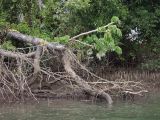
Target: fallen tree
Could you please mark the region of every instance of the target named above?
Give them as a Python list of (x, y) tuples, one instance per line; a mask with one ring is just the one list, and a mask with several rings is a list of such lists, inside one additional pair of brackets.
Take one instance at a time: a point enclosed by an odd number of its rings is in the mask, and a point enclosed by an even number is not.
[[(89, 72), (76, 58), (72, 51), (64, 45), (55, 43), (51, 43), (44, 40), (40, 38), (33, 37), (28, 35), (25, 35), (17, 31), (11, 30), (6, 32), (6, 37), (10, 39), (32, 44), (28, 53), (24, 52), (14, 51), (7, 51), (3, 49), (0, 49), (0, 74), (1, 80), (0, 78), (1, 83), (0, 90), (4, 99), (8, 92), (10, 93), (16, 98), (20, 97), (23, 98), (25, 94), (32, 96), (36, 99), (38, 93), (43, 93), (44, 96), (51, 95), (55, 95), (54, 91), (55, 83), (59, 82), (61, 86), (71, 88), (71, 90), (77, 89), (91, 96), (98, 97), (106, 100), (110, 105), (114, 102), (109, 94), (115, 91), (119, 93), (126, 91), (134, 94), (139, 93), (139, 91), (143, 90), (142, 86), (140, 82), (126, 81), (110, 81), (97, 76), (93, 73)], [(85, 79), (79, 75), (76, 71), (77, 68), (80, 71), (84, 71), (91, 76), (87, 79)], [(77, 38), (76, 36), (70, 39), (71, 40)], [(102, 83), (101, 85), (96, 83), (98, 82)], [(7, 61), (6, 58), (12, 59)], [(80, 34), (79, 36), (84, 35)]]

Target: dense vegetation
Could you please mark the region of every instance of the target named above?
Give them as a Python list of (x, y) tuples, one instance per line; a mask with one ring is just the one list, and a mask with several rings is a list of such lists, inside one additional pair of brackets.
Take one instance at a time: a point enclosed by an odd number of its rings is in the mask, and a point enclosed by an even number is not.
[[(73, 49), (79, 58), (83, 61), (89, 60), (90, 64), (93, 62), (100, 63), (103, 65), (110, 63), (110, 65), (125, 67), (127, 66), (132, 67), (139, 67), (144, 69), (155, 70), (160, 69), (160, 59), (159, 61), (160, 53), (160, 39), (159, 35), (160, 33), (160, 29), (158, 25), (160, 24), (160, 1), (156, 0), (89, 0), (0, 0), (0, 37), (1, 47), (7, 49), (12, 50), (17, 43), (14, 43), (2, 37), (4, 33), (4, 29), (14, 29), (23, 33), (42, 38), (48, 41), (53, 42), (57, 42), (65, 44)], [(89, 31), (97, 28), (98, 33), (94, 34), (90, 34), (86, 36), (80, 37), (76, 42), (70, 41), (71, 37), (84, 32)], [(107, 29), (100, 27), (109, 24)], [(112, 24), (113, 21), (117, 23), (116, 24)], [(121, 21), (120, 23), (119, 18)]]

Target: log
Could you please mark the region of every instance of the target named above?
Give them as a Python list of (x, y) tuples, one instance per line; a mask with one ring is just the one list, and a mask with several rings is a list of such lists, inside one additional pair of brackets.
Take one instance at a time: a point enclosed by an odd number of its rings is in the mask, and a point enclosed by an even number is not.
[(66, 49), (64, 45), (56, 43), (50, 43), (45, 40), (44, 40), (40, 38), (35, 37), (27, 35), (25, 35), (17, 31), (11, 30), (10, 29), (7, 33), (7, 38), (8, 38), (21, 41), (26, 43), (30, 43), (37, 46), (38, 45), (42, 45), (42, 46), (46, 45), (47, 47), (48, 48), (52, 50), (64, 51)]

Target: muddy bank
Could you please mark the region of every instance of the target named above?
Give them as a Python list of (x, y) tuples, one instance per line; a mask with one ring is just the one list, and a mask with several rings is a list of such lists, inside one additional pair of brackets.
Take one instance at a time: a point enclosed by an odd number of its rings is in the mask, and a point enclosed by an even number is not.
[[(142, 88), (147, 91), (145, 92), (139, 93), (123, 92), (118, 92), (116, 88), (115, 92), (114, 89), (110, 93), (113, 100), (115, 102), (120, 100), (125, 101), (129, 101), (144, 100), (152, 96), (152, 95), (155, 96), (160, 90), (160, 74), (159, 72), (135, 70), (128, 70), (120, 69), (122, 70), (111, 69), (110, 71), (106, 71), (106, 73), (104, 69), (103, 71), (96, 69), (99, 70), (95, 72), (97, 75), (106, 79), (117, 81), (127, 81), (140, 82)], [(98, 99), (98, 95), (97, 97), (90, 96), (84, 92), (84, 91), (79, 88), (80, 89), (73, 89), (69, 87), (66, 87), (70, 84), (61, 84), (58, 82), (52, 86), (52, 92), (47, 86), (43, 86), (43, 88), (33, 90), (32, 93), (34, 94), (34, 98), (33, 96), (28, 97), (27, 92), (22, 96), (21, 95), (17, 96), (13, 96), (13, 94), (8, 94), (7, 96), (3, 96), (2, 92), (1, 94), (0, 101), (2, 103), (7, 102), (26, 101), (33, 101), (37, 102), (42, 100), (46, 100), (65, 99), (70, 100), (85, 101), (89, 101), (93, 102), (100, 101), (104, 102), (104, 99)], [(106, 82), (97, 82), (96, 85), (98, 84), (100, 86), (106, 86), (105, 83)]]

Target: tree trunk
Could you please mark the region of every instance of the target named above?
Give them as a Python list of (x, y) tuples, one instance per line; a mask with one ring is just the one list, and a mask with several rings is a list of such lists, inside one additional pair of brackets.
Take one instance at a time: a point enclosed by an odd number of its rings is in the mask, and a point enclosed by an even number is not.
[(25, 35), (21, 33), (17, 32), (19, 31), (14, 31), (10, 30), (9, 32), (8, 30), (7, 36), (8, 38), (21, 41), (23, 42), (30, 43), (34, 45), (39, 45), (43, 46), (43, 45), (47, 46), (50, 50), (54, 50), (63, 51), (66, 49), (64, 45), (59, 44), (55, 43), (50, 43), (40, 38), (35, 37), (27, 35)]

